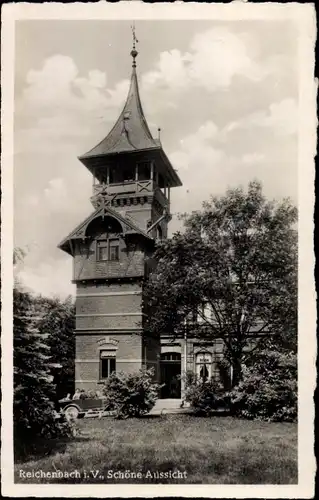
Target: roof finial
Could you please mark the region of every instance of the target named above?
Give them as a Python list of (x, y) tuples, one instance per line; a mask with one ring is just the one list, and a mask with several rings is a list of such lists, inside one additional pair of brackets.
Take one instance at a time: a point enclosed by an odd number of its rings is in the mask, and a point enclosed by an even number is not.
[(138, 54), (137, 50), (136, 49), (136, 43), (138, 43), (138, 41), (136, 37), (135, 30), (135, 24), (133, 21), (132, 27), (131, 25), (133, 40), (133, 47), (130, 53), (133, 59), (133, 63), (132, 65), (134, 69), (136, 66), (136, 58)]

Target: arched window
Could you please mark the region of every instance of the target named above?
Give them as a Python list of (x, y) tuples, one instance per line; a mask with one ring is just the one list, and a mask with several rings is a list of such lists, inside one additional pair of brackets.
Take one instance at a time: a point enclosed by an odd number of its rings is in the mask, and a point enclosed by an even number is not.
[(162, 229), (158, 224), (157, 229), (157, 238), (160, 240), (162, 240)]
[(207, 382), (211, 379), (212, 375), (212, 354), (208, 352), (199, 352), (196, 356), (196, 374), (198, 378), (199, 381), (203, 383)]

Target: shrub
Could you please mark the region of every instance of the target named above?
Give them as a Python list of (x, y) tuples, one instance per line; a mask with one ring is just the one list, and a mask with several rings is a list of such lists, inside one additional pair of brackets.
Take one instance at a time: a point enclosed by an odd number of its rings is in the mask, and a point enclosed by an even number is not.
[(196, 377), (194, 377), (193, 381), (186, 387), (185, 400), (190, 403), (191, 406), (198, 415), (208, 415), (212, 411), (227, 406), (227, 402), (225, 398), (225, 393), (222, 386), (213, 381), (201, 382), (197, 381)]
[(229, 394), (233, 412), (238, 416), (250, 419), (258, 419), (272, 421), (294, 421), (297, 417), (297, 360), (295, 354), (279, 352), (272, 348), (267, 348), (255, 355), (248, 366), (243, 365), (242, 380)]
[(105, 381), (103, 391), (106, 398), (106, 406), (111, 410), (115, 410), (118, 418), (139, 417), (149, 412), (153, 407), (158, 397), (160, 386), (153, 382), (154, 369), (148, 370), (140, 370), (139, 372), (130, 374), (122, 373), (112, 373), (110, 377)]
[(183, 377), (185, 383), (185, 387), (186, 389), (191, 386), (196, 382), (196, 375), (193, 371), (189, 370), (188, 369)]

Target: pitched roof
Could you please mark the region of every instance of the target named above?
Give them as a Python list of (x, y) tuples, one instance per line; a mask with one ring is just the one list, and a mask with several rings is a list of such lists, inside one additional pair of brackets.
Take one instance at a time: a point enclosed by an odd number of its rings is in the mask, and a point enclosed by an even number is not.
[(100, 207), (90, 215), (82, 222), (65, 238), (59, 243), (58, 248), (59, 248), (71, 254), (69, 244), (70, 240), (80, 239), (84, 239), (86, 236), (86, 231), (88, 224), (92, 221), (97, 217), (110, 215), (119, 221), (124, 227), (124, 234), (139, 234), (150, 240), (154, 239), (147, 233), (136, 225), (131, 218), (124, 217), (117, 212), (113, 209), (109, 207), (104, 206)]
[(133, 65), (130, 87), (125, 105), (117, 121), (112, 129), (106, 137), (96, 146), (88, 152), (78, 158), (84, 160), (93, 157), (103, 155), (140, 150), (151, 149), (155, 148), (157, 149), (161, 148), (159, 141), (153, 138), (146, 121), (143, 110), (139, 94), (138, 82), (135, 65)]

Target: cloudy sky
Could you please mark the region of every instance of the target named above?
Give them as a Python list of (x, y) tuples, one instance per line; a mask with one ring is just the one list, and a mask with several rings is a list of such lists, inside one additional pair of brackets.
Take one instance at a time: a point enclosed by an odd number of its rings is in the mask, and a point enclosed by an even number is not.
[[(174, 189), (172, 196), (172, 210), (174, 214), (199, 208), (210, 194), (222, 194), (228, 187), (243, 185), (254, 179), (262, 180), (266, 195), (272, 198), (290, 197), (297, 203), (298, 58), (297, 54), (298, 32), (292, 21), (140, 21), (136, 22), (139, 55), (137, 61), (141, 97), (146, 117), (153, 133), (160, 127), (163, 147), (183, 181), (183, 187)], [(29, 250), (21, 277), (36, 292), (65, 296), (76, 291), (70, 282), (72, 259), (57, 248), (57, 244), (93, 210), (89, 200), (92, 182), (89, 172), (76, 158), (98, 143), (109, 131), (121, 110), (126, 97), (131, 69), (131, 38), (130, 21), (46, 21), (16, 21), (14, 168), (14, 209), (15, 244)], [(175, 214), (171, 226), (171, 233), (180, 227)]]

